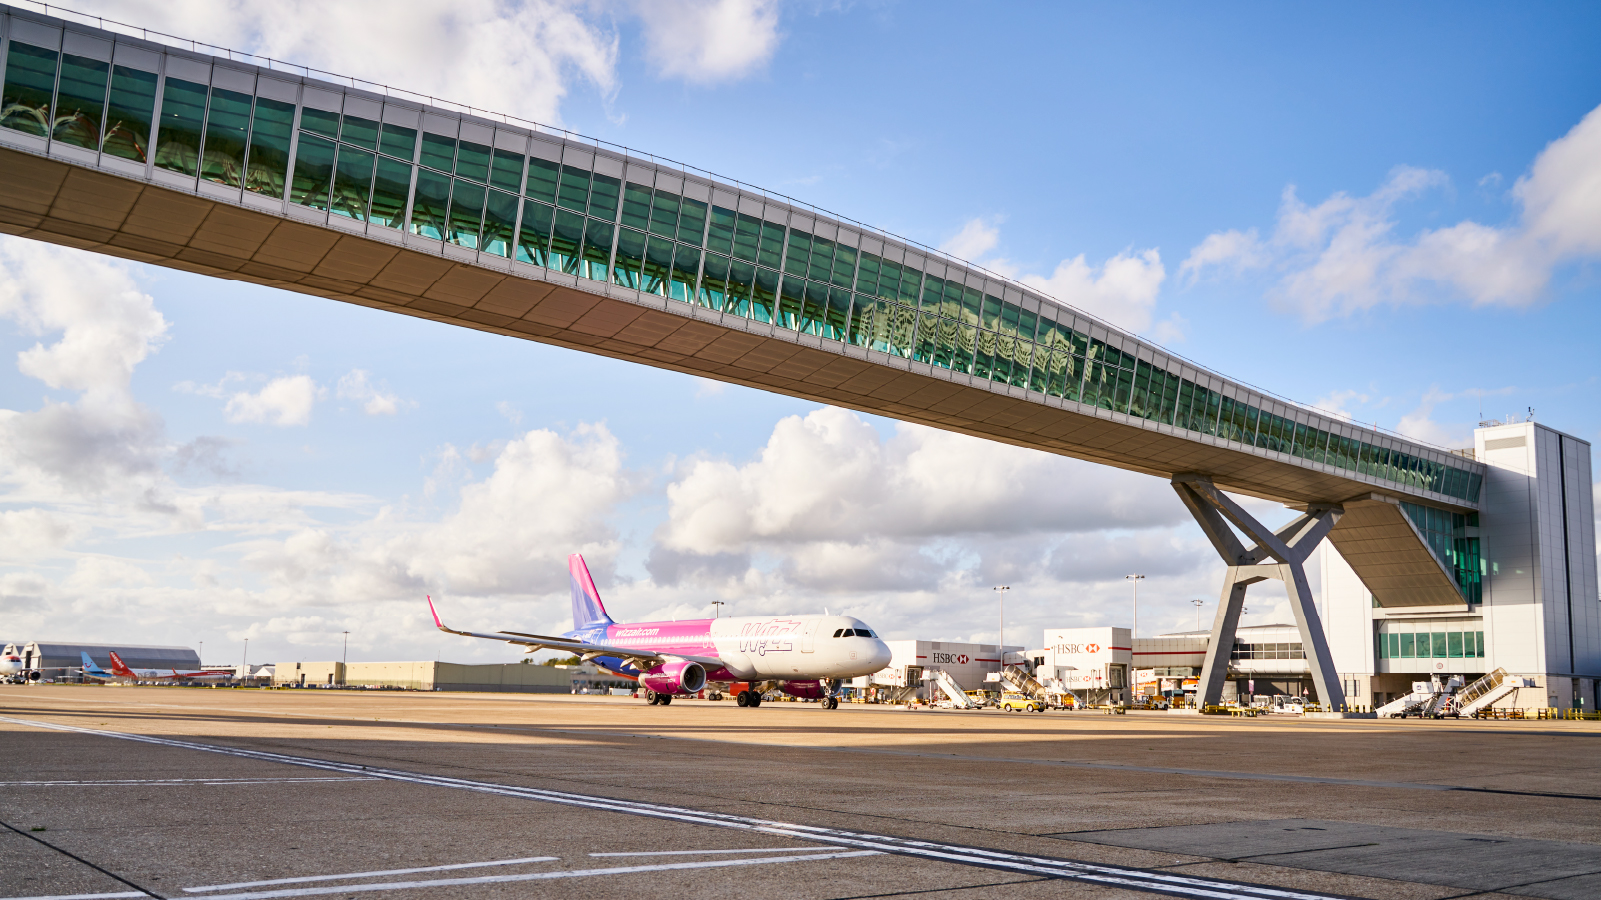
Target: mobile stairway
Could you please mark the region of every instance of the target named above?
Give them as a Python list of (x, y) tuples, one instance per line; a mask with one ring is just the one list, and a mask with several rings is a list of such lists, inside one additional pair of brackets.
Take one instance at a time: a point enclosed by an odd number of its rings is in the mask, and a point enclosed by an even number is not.
[(928, 673), (924, 676), (926, 680), (931, 681), (938, 690), (947, 697), (956, 709), (977, 709), (980, 705), (967, 695), (959, 683), (947, 673), (942, 670)]
[(999, 674), (1001, 682), (1016, 691), (1044, 703), (1047, 699), (1047, 688), (1020, 666), (1005, 666)]
[(1457, 715), (1471, 717), (1481, 711), (1491, 708), (1494, 703), (1508, 696), (1525, 685), (1523, 679), (1509, 676), (1504, 668), (1497, 668), (1456, 693)]
[(1456, 701), (1455, 691), (1461, 684), (1461, 676), (1453, 676), (1443, 684), (1437, 679), (1427, 682), (1413, 682), (1413, 691), (1374, 710), (1377, 717), (1435, 717), (1448, 714), (1459, 714), (1452, 708)]

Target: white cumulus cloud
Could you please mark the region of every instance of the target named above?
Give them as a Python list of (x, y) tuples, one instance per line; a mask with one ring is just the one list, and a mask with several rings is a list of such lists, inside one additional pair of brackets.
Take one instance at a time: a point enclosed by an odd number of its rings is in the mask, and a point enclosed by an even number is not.
[(778, 27), (779, 5), (776, 0), (638, 0), (632, 7), (643, 24), (648, 57), (659, 74), (695, 83), (712, 83), (738, 79), (762, 67), (771, 58), (781, 40)]
[(1448, 184), (1445, 173), (1402, 166), (1394, 170), (1384, 184), (1365, 198), (1338, 192), (1315, 206), (1301, 201), (1292, 186), (1285, 189), (1273, 235), (1263, 240), (1254, 229), (1217, 232), (1202, 240), (1179, 269), (1193, 280), (1210, 270), (1234, 271), (1265, 267), (1276, 275), (1275, 298), (1312, 322), (1347, 315), (1387, 303), (1464, 300), (1476, 306), (1527, 306), (1541, 301), (1560, 266), (1601, 255), (1601, 110), (1598, 106), (1562, 137), (1546, 146), (1510, 191), (1519, 211), (1514, 220), (1501, 226), (1469, 221), (1408, 236), (1398, 235), (1397, 206)]
[(304, 426), (309, 425), (314, 404), (327, 392), (306, 374), (274, 378), (255, 393), (241, 391), (233, 394), (224, 407), (224, 414), (228, 421), (235, 423), (260, 423), (286, 427), (291, 426)]
[(364, 411), (369, 415), (395, 415), (402, 405), (407, 405), (407, 401), (403, 401), (394, 393), (373, 383), (369, 372), (361, 369), (354, 369), (342, 377), (338, 383), (337, 392), (339, 397), (362, 403)]

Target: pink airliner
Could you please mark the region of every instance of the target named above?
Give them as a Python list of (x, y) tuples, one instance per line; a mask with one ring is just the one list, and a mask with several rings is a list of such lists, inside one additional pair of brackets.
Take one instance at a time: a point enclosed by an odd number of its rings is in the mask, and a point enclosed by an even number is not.
[(438, 628), (449, 633), (522, 645), (530, 652), (544, 648), (570, 652), (614, 672), (638, 679), (648, 703), (666, 705), (675, 696), (693, 695), (705, 689), (726, 691), (733, 682), (749, 682), (750, 688), (735, 695), (739, 706), (758, 707), (763, 693), (776, 690), (801, 698), (823, 700), (825, 708), (836, 708), (839, 681), (880, 671), (889, 663), (892, 654), (883, 641), (860, 621), (850, 616), (812, 615), (726, 618), (616, 624), (606, 612), (581, 554), (569, 556), (573, 629), (558, 637), (503, 631), (489, 634), (455, 630), (443, 625), (429, 597), (429, 607)]

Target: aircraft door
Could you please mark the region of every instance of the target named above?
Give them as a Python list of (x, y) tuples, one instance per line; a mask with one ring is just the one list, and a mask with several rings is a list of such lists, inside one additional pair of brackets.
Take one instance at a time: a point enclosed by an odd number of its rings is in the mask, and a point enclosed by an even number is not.
[(815, 651), (814, 641), (815, 635), (818, 625), (818, 620), (814, 618), (808, 621), (802, 633), (801, 642), (801, 652), (806, 653), (811, 653)]

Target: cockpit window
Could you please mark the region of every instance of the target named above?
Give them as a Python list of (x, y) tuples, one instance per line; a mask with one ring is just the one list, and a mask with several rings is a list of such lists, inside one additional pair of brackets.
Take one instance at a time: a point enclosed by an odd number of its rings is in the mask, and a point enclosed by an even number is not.
[(857, 629), (858, 636), (870, 638), (874, 638), (876, 636), (869, 630), (864, 628), (862, 629)]
[(838, 638), (842, 637), (845, 633), (845, 629), (839, 629), (834, 632), (833, 638)]

